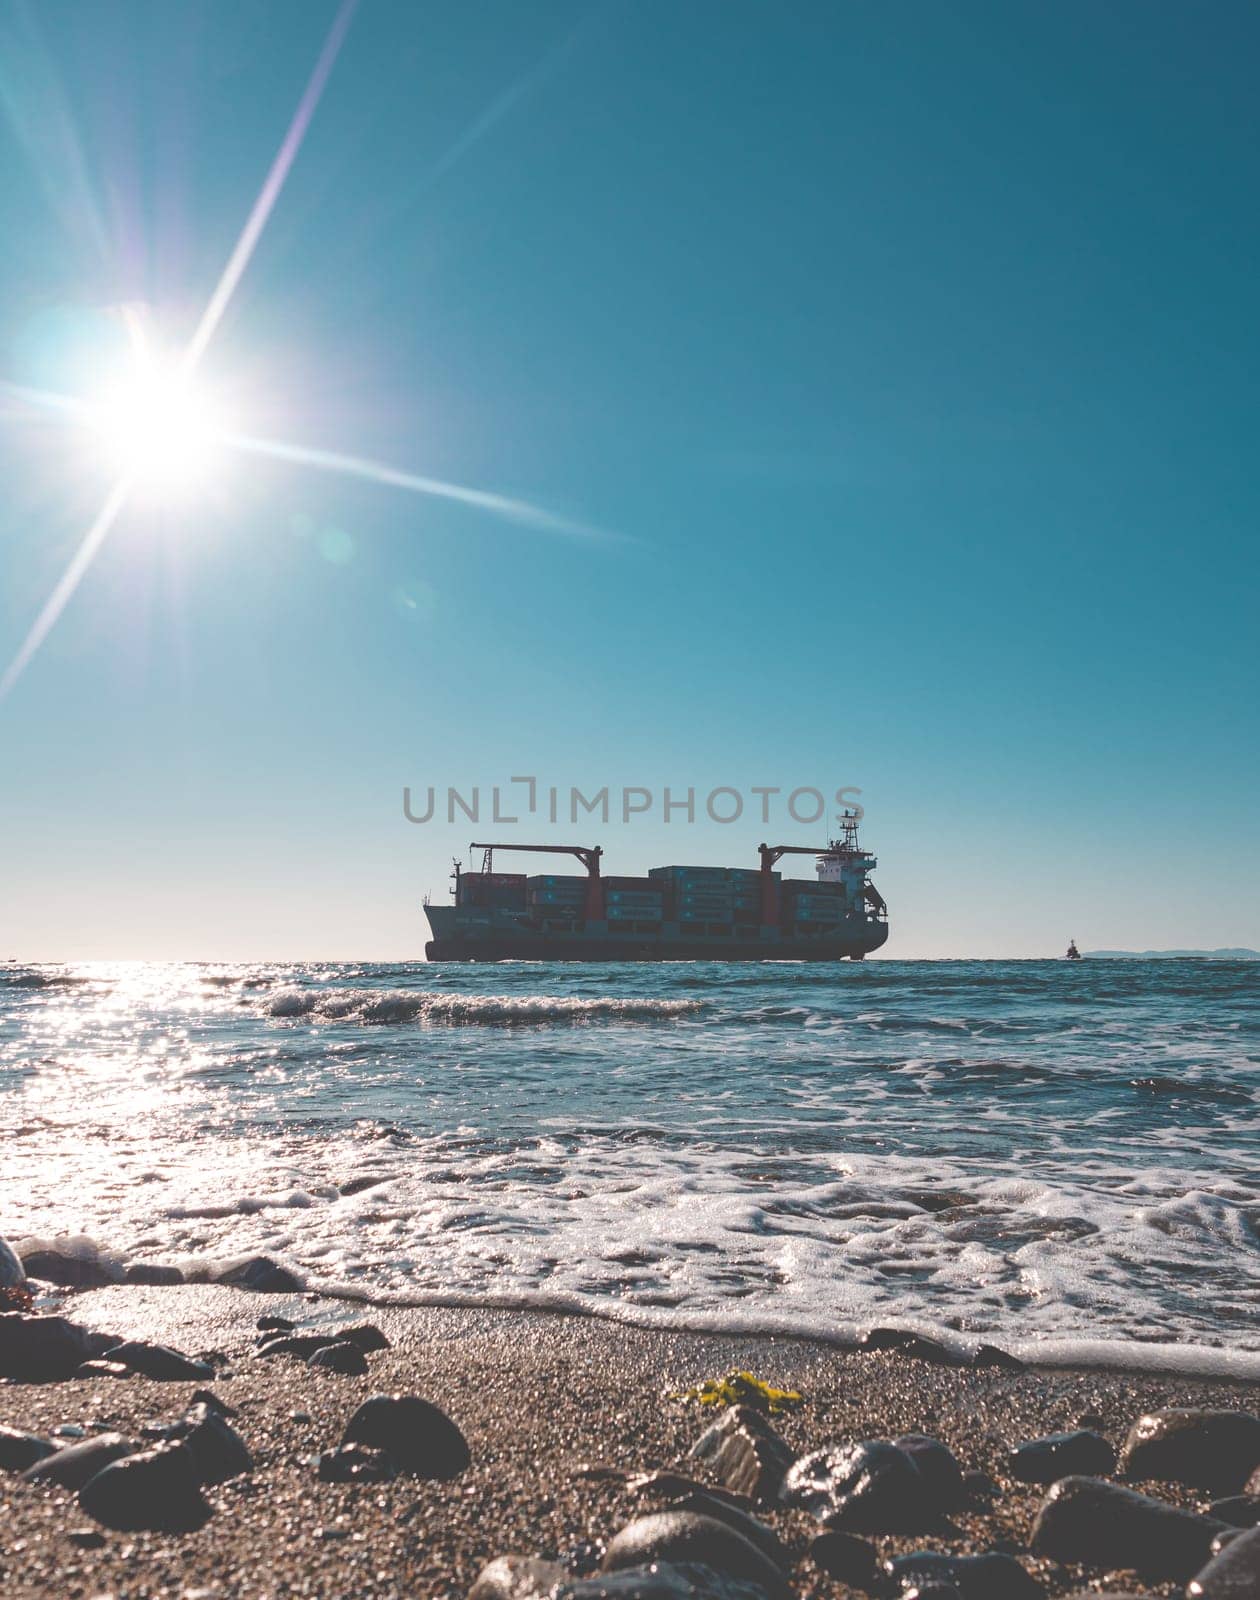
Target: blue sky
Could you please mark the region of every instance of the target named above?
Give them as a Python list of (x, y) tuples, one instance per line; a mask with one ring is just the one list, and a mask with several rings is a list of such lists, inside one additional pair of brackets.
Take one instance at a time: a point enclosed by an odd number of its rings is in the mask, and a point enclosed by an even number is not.
[[(303, 466), (232, 454), (203, 493), (126, 509), (49, 637), (0, 706), (1, 956), (410, 957), (423, 949), (419, 900), (482, 828), (404, 822), (402, 786), (494, 784), (520, 772), (579, 788), (859, 785), (893, 927), (888, 955), (1057, 954), (1072, 934), (1085, 946), (1260, 945), (1256, 805), (1256, 418), (1260, 15), (1252, 5), (571, 3), (435, 5), (362, 0), (288, 182), (200, 370), (245, 430), (519, 498), (612, 537), (545, 531), (471, 507)], [(337, 10), (318, 2), (0, 4), (0, 379), (60, 391), (84, 380), (118, 305), (140, 305), (162, 339), (187, 340), (225, 265)], [(80, 428), (0, 400), (0, 665), (12, 659), (112, 482)], [(654, 822), (510, 829), (520, 839), (600, 838), (613, 872), (675, 861), (754, 862), (761, 822), (690, 828)], [(822, 831), (782, 821), (784, 841), (810, 843)]]

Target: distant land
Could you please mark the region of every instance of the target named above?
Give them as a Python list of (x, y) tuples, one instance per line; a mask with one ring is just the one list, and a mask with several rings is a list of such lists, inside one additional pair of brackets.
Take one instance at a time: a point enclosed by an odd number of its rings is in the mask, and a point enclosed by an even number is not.
[(1242, 947), (1209, 950), (1193, 949), (1151, 950), (1139, 951), (1113, 950), (1092, 950), (1083, 952), (1084, 956), (1094, 958), (1131, 959), (1172, 959), (1179, 958), (1260, 960), (1260, 951)]

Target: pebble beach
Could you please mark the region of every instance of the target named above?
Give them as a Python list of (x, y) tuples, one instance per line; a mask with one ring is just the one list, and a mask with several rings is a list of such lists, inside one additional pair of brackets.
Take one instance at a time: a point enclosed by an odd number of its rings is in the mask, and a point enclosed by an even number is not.
[[(482, 1309), (369, 1307), (309, 1296), (186, 1285), (124, 1286), (44, 1297), (34, 1344), (16, 1339), (33, 1317), (12, 1311), (0, 1326), (0, 1442), (13, 1462), (12, 1434), (33, 1435), (47, 1451), (116, 1435), (122, 1442), (112, 1495), (0, 1470), (5, 1594), (36, 1597), (402, 1596), (521, 1600), (538, 1593), (743, 1600), (866, 1595), (978, 1600), (1099, 1592), (1234, 1599), (1255, 1592), (1260, 1533), (1227, 1531), (1260, 1515), (1260, 1501), (1242, 1493), (1260, 1462), (1260, 1390), (1256, 1385), (1093, 1370), (1038, 1371), (994, 1353), (966, 1367), (930, 1340), (887, 1334), (895, 1348), (844, 1349), (818, 1341), (637, 1329), (586, 1317)], [(71, 1374), (26, 1381), (14, 1372), (21, 1348), (52, 1351), (68, 1324), (93, 1334)], [(738, 1371), (796, 1396), (772, 1413), (751, 1389), (752, 1405), (704, 1405), (696, 1391)], [(217, 1476), (179, 1420), (211, 1409), (235, 1436)], [(204, 1507), (179, 1532), (151, 1527), (185, 1491)], [(1132, 1441), (1139, 1418), (1180, 1410), (1153, 1447)], [(376, 1406), (376, 1441), (342, 1444), (348, 1422)], [(392, 1423), (376, 1396), (428, 1403)], [(118, 1471), (157, 1450), (159, 1472)], [(1231, 1552), (1240, 1577), (1211, 1578)], [(329, 1347), (363, 1356), (328, 1363)], [(183, 1484), (183, 1457), (197, 1465)]]

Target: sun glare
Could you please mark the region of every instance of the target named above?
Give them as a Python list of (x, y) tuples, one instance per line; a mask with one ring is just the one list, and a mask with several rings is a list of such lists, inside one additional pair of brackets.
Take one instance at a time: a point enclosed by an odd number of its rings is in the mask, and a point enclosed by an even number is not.
[(108, 389), (93, 409), (96, 426), (111, 468), (139, 487), (166, 495), (186, 493), (205, 485), (218, 455), (226, 424), (209, 397), (178, 370), (146, 365), (146, 369)]

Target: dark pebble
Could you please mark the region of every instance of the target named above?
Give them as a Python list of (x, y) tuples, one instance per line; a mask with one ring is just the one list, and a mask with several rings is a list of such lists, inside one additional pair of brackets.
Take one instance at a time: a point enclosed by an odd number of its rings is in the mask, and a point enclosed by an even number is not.
[(238, 1414), (235, 1408), (230, 1406), (211, 1390), (207, 1389), (197, 1389), (191, 1394), (189, 1403), (190, 1407), (199, 1404), (203, 1405), (225, 1417), (234, 1417)]
[(1190, 1600), (1255, 1600), (1260, 1593), (1260, 1529), (1254, 1529), (1238, 1535), (1198, 1573), (1188, 1585), (1186, 1593)]
[(373, 1324), (361, 1324), (337, 1330), (336, 1337), (339, 1341), (348, 1342), (358, 1347), (363, 1353), (367, 1354), (392, 1347), (390, 1341), (383, 1331)]
[(419, 1397), (407, 1395), (378, 1395), (364, 1402), (349, 1419), (343, 1435), (342, 1443), (363, 1443), (387, 1450), (402, 1471), (425, 1478), (448, 1479), (457, 1476), (470, 1464), (470, 1454), (466, 1440), (456, 1424), (438, 1407)]
[(183, 1422), (180, 1437), (191, 1455), (199, 1482), (206, 1485), (219, 1483), (253, 1471), (253, 1460), (244, 1442), (222, 1413), (202, 1402), (190, 1408)]
[(1052, 1486), (1038, 1511), (1030, 1543), (1034, 1553), (1064, 1563), (1076, 1563), (1110, 1569), (1128, 1569), (1157, 1579), (1184, 1580), (1196, 1572), (1206, 1561), (1213, 1538), (1224, 1529), (1222, 1523), (1099, 1479), (1071, 1475)]
[(356, 1345), (346, 1342), (326, 1346), (314, 1352), (307, 1363), (312, 1369), (324, 1370), (343, 1375), (362, 1376), (368, 1372), (368, 1364), (362, 1350)]
[(144, 1341), (123, 1341), (112, 1346), (105, 1352), (109, 1361), (122, 1363), (133, 1372), (157, 1381), (185, 1381), (192, 1379), (215, 1377), (214, 1368), (207, 1363), (194, 1360), (182, 1353), (165, 1346)]
[(1106, 1476), (1114, 1471), (1116, 1463), (1115, 1451), (1107, 1440), (1094, 1432), (1083, 1430), (1046, 1436), (1026, 1442), (1010, 1452), (1007, 1463), (1008, 1475), (1022, 1482), (1045, 1485), (1069, 1475)]
[(955, 1589), (963, 1600), (1041, 1600), (1044, 1589), (1019, 1562), (1008, 1554), (990, 1553), (971, 1556), (919, 1551), (885, 1562), (884, 1571), (902, 1594), (936, 1584)]
[(1132, 1425), (1124, 1446), (1120, 1464), (1122, 1474), (1133, 1479), (1171, 1481), (1221, 1492), (1239, 1492), (1260, 1462), (1260, 1417), (1241, 1412), (1192, 1409), (1169, 1409), (1145, 1414)]
[(27, 1276), (62, 1287), (93, 1288), (109, 1286), (119, 1281), (121, 1273), (107, 1266), (96, 1257), (81, 1257), (52, 1250), (35, 1250), (21, 1260)]
[(764, 1503), (776, 1503), (785, 1475), (796, 1455), (763, 1416), (749, 1407), (738, 1406), (729, 1409), (701, 1435), (689, 1452), (691, 1458), (703, 1461), (725, 1487)]
[(927, 1493), (933, 1503), (944, 1512), (960, 1507), (967, 1500), (967, 1491), (962, 1467), (950, 1449), (939, 1440), (920, 1434), (907, 1434), (899, 1437), (892, 1442), (908, 1455), (917, 1467)]
[(875, 1586), (880, 1572), (878, 1556), (875, 1546), (856, 1536), (838, 1531), (829, 1531), (816, 1537), (809, 1546), (809, 1558), (825, 1573), (849, 1586), (869, 1591)]
[(25, 1283), (25, 1273), (21, 1262), (16, 1252), (6, 1239), (0, 1236), (0, 1289), (21, 1288)]
[(40, 1460), (22, 1473), (24, 1481), (50, 1481), (71, 1489), (78, 1489), (94, 1475), (110, 1464), (135, 1452), (135, 1445), (117, 1433), (108, 1432), (61, 1449)]
[(1001, 1498), (1002, 1490), (999, 1484), (988, 1474), (981, 1471), (970, 1471), (964, 1474), (964, 1486), (968, 1501), (974, 1505), (981, 1505)]
[(858, 1349), (865, 1351), (895, 1351), (940, 1365), (959, 1366), (967, 1364), (967, 1358), (938, 1341), (907, 1330), (880, 1327), (869, 1330), (858, 1343)]
[(726, 1524), (710, 1517), (679, 1511), (667, 1511), (636, 1520), (618, 1532), (608, 1545), (602, 1564), (604, 1573), (653, 1565), (657, 1563), (704, 1565), (719, 1573), (758, 1585), (771, 1600), (789, 1600), (789, 1590), (782, 1569), (747, 1539)]
[(1245, 1529), (1260, 1525), (1260, 1499), (1252, 1495), (1238, 1495), (1219, 1500), (1211, 1504), (1207, 1514), (1233, 1527)]
[(69, 1378), (83, 1362), (99, 1354), (87, 1330), (65, 1318), (17, 1312), (0, 1314), (0, 1378), (10, 1378), (29, 1382), (52, 1381)]
[(203, 1526), (211, 1515), (211, 1508), (202, 1495), (193, 1456), (185, 1443), (165, 1443), (116, 1461), (91, 1477), (79, 1490), (79, 1507), (102, 1525), (118, 1531), (190, 1532)]
[(285, 1332), (292, 1331), (296, 1325), (292, 1320), (278, 1315), (263, 1315), (257, 1319), (256, 1328), (261, 1332), (281, 1331)]
[(295, 1274), (269, 1257), (260, 1255), (239, 1262), (219, 1274), (215, 1281), (260, 1293), (299, 1293), (305, 1286)]
[(1012, 1371), (1026, 1371), (1026, 1363), (1005, 1350), (989, 1344), (980, 1344), (972, 1354), (971, 1365), (977, 1368), (994, 1368)]
[(0, 1469), (9, 1472), (23, 1472), (38, 1462), (51, 1456), (56, 1450), (56, 1446), (36, 1435), (0, 1426)]
[(124, 1276), (127, 1283), (135, 1285), (162, 1286), (172, 1286), (181, 1284), (185, 1281), (179, 1268), (169, 1265), (145, 1262), (134, 1262), (126, 1267)]
[(316, 1458), (318, 1476), (322, 1481), (344, 1483), (389, 1481), (398, 1475), (398, 1467), (393, 1458), (384, 1450), (363, 1444), (344, 1444), (334, 1450), (324, 1452)]
[(777, 1532), (765, 1522), (717, 1495), (701, 1491), (688, 1496), (674, 1504), (670, 1509), (695, 1515), (708, 1517), (726, 1524), (744, 1537), (784, 1571), (790, 1566), (790, 1557)]
[(847, 1445), (830, 1445), (814, 1451), (797, 1461), (785, 1476), (781, 1497), (783, 1503), (806, 1510), (827, 1526), (853, 1531), (877, 1533), (912, 1531), (931, 1519), (932, 1513), (922, 1478), (912, 1458), (888, 1441), (876, 1440)]

